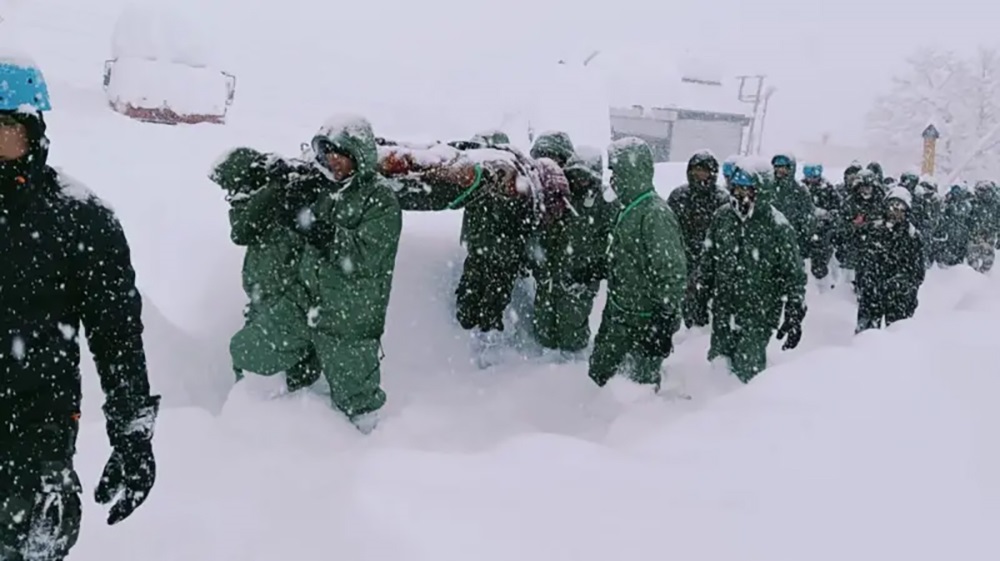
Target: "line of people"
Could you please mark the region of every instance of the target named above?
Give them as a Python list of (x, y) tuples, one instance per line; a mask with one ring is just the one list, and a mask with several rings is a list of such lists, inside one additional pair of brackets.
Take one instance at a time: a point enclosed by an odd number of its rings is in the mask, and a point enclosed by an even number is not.
[(527, 154), (512, 146), (502, 132), (483, 133), (465, 141), (416, 145), (377, 138), (365, 118), (341, 116), (322, 126), (301, 158), (289, 159), (243, 147), (229, 152), (215, 166), (210, 177), (228, 193), (233, 242), (247, 247), (243, 283), (249, 298), (244, 328), (233, 336), (230, 349), (236, 374), (286, 375), (289, 392), (326, 378), (334, 405), (364, 433), (372, 431), (386, 397), (380, 386), (380, 347), (403, 211), (464, 210), (461, 238), (467, 251), (456, 293), (456, 320), (470, 334), (480, 356), (503, 343), (505, 314), (517, 279), (532, 277), (536, 286), (532, 330), (537, 343), (565, 360), (583, 358), (591, 340), (589, 319), (601, 281), (606, 279), (608, 298), (589, 358), (589, 377), (601, 387), (617, 374), (659, 388), (662, 362), (673, 351), (672, 338), (682, 325), (712, 325), (711, 359), (725, 359), (739, 379), (747, 381), (766, 367), (766, 345), (775, 332), (789, 350), (799, 343), (804, 315), (806, 275), (799, 246), (808, 241), (796, 227), (799, 216), (788, 218), (772, 205), (777, 197), (810, 206), (808, 194), (776, 172), (742, 161), (733, 166), (728, 193), (717, 187), (718, 163), (708, 154), (692, 159), (689, 185), (676, 190), (668, 202), (655, 193), (653, 151), (636, 137), (614, 141), (607, 152), (614, 202), (604, 195), (601, 152), (575, 146), (565, 132), (541, 134)]
[(721, 359), (745, 383), (766, 367), (766, 347), (775, 334), (789, 350), (800, 344), (808, 272), (821, 281), (843, 271), (851, 272), (858, 303), (857, 332), (913, 316), (926, 269), (931, 262), (954, 263), (958, 249), (956, 227), (968, 225), (963, 256), (972, 259), (987, 222), (991, 247), (996, 246), (998, 213), (978, 201), (997, 200), (995, 185), (981, 184), (970, 198), (955, 189), (938, 208), (931, 184), (905, 173), (898, 183), (884, 177), (878, 163), (848, 168), (843, 186), (834, 186), (824, 179), (822, 165), (806, 165), (803, 185), (796, 181), (797, 163), (791, 155), (777, 154), (770, 162), (730, 159), (722, 165), (709, 153), (694, 154), (687, 166), (688, 181), (663, 200), (653, 188), (654, 164), (650, 147), (635, 137), (614, 141), (607, 152), (614, 202), (604, 195), (602, 153), (575, 145), (565, 132), (544, 133), (525, 154), (501, 132), (484, 132), (468, 140), (420, 145), (379, 138), (362, 117), (339, 117), (322, 126), (301, 158), (284, 158), (243, 147), (224, 155), (210, 177), (228, 192), (233, 242), (247, 247), (243, 282), (249, 298), (245, 327), (233, 336), (230, 349), (236, 374), (285, 375), (291, 392), (326, 378), (334, 405), (366, 434), (374, 428), (386, 396), (380, 385), (381, 342), (404, 212), (464, 211), (461, 238), (467, 252), (455, 295), (457, 324), (469, 332), (480, 367), (492, 366), (506, 341), (505, 315), (518, 279), (533, 278), (535, 291), (531, 332), (538, 345), (564, 361), (585, 359), (591, 340), (589, 320), (601, 281), (607, 281), (607, 300), (589, 359), (589, 376), (601, 387), (618, 373), (659, 388), (662, 362), (672, 353), (672, 337), (682, 326), (711, 328), (710, 360)]

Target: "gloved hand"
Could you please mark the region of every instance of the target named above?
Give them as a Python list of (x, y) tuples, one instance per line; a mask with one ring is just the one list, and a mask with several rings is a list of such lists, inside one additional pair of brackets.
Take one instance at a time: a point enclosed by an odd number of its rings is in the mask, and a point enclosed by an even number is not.
[(649, 318), (645, 331), (640, 337), (639, 344), (641, 352), (648, 357), (657, 357), (664, 358), (670, 355), (673, 349), (672, 338), (678, 326), (677, 318), (673, 310), (664, 305)]
[(111, 505), (107, 523), (113, 525), (129, 517), (147, 498), (155, 482), (156, 468), (151, 442), (160, 400), (160, 396), (151, 396), (138, 407), (133, 405), (105, 404), (104, 409), (107, 420), (108, 435), (112, 446), (112, 454), (104, 469), (95, 492), (95, 500), (101, 505)]
[(786, 339), (781, 349), (788, 350), (796, 348), (800, 341), (802, 334), (802, 323), (807, 309), (803, 303), (798, 303), (786, 302), (784, 312), (784, 320), (777, 333), (776, 338), (779, 340)]

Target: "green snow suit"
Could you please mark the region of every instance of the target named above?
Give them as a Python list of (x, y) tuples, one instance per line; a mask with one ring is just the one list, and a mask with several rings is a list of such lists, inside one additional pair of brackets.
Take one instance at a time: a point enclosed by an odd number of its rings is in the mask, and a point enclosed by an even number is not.
[(815, 183), (805, 185), (813, 202), (815, 221), (815, 231), (809, 242), (806, 252), (811, 261), (811, 269), (815, 278), (823, 280), (829, 273), (829, 263), (833, 256), (839, 230), (841, 225), (840, 220), (840, 215), (842, 204), (839, 193), (834, 186), (824, 179), (820, 179)]
[(783, 309), (787, 318), (792, 309), (804, 314), (804, 299), (807, 280), (794, 229), (784, 215), (770, 205), (762, 205), (758, 202), (748, 218), (744, 221), (730, 205), (717, 211), (707, 238), (705, 252), (702, 257), (698, 291), (699, 305), (706, 307), (711, 303), (712, 325), (711, 345), (708, 356), (710, 361), (718, 357), (728, 358), (732, 372), (742, 381), (747, 382), (766, 367), (766, 351), (768, 343), (779, 324)]
[(858, 303), (857, 332), (880, 327), (884, 318), (886, 327), (893, 323), (913, 316), (918, 306), (918, 292), (925, 275), (922, 242), (918, 231), (908, 220), (893, 224), (882, 219), (874, 222), (868, 232), (859, 254), (856, 282), (858, 290)]
[(943, 215), (935, 236), (937, 261), (943, 266), (954, 266), (965, 262), (972, 233), (972, 221), (973, 195), (968, 190), (961, 186), (953, 186), (946, 196), (943, 207)]
[[(226, 155), (212, 171), (211, 179), (225, 189), (230, 206), (229, 215), (232, 242), (246, 248), (242, 271), (242, 284), (249, 301), (244, 310), (245, 325), (249, 326), (261, 317), (280, 317), (285, 319), (276, 324), (305, 323), (305, 318), (299, 306), (309, 299), (297, 275), (297, 266), (306, 241), (293, 230), (296, 212), (307, 203), (300, 190), (289, 190), (286, 185), (289, 178), (280, 176), (269, 166), (276, 158), (248, 148), (237, 148)], [(238, 380), (243, 377), (243, 368), (237, 366), (234, 357), (234, 369)]]
[(251, 279), (265, 277), (277, 269), (292, 277), (282, 283), (291, 287), (275, 305), (260, 308), (251, 321), (233, 337), (230, 348), (235, 367), (263, 375), (287, 372), (290, 390), (315, 382), (322, 373), (330, 384), (332, 404), (351, 419), (379, 409), (386, 399), (380, 385), (380, 339), (383, 333), (401, 227), (401, 211), (388, 182), (376, 173), (377, 157), (374, 136), (368, 123), (360, 119), (340, 125), (324, 127), (319, 133), (338, 151), (352, 158), (356, 170), (347, 180), (337, 183), (318, 172), (282, 186), (292, 197), (303, 195), (308, 204), (296, 210), (290, 230), (297, 244), (293, 253), (275, 254), (254, 263), (247, 275)]
[(704, 242), (716, 210), (722, 206), (728, 204), (729, 195), (723, 188), (713, 185), (705, 186), (696, 184), (692, 172), (700, 155), (696, 154), (689, 162), (687, 170), (688, 183), (677, 188), (670, 193), (666, 201), (678, 220), (685, 241), (685, 253), (689, 276), (683, 316), (688, 327), (708, 325), (708, 318), (697, 313), (698, 309), (694, 301), (694, 290), (697, 283), (698, 264), (704, 249)]
[(764, 181), (757, 201), (758, 205), (771, 205), (784, 214), (796, 233), (797, 245), (801, 252), (803, 258), (808, 257), (806, 253), (808, 249), (815, 230), (815, 215), (813, 201), (808, 191), (793, 178), (797, 165), (793, 157), (787, 158), (792, 162), (791, 173), (784, 178), (780, 179), (773, 177), (768, 181)]
[[(504, 331), (503, 314), (510, 302), (515, 282), (526, 271), (527, 248), (529, 239), (534, 229), (534, 209), (530, 199), (523, 197), (510, 197), (499, 193), (488, 165), (479, 165), (477, 169), (477, 178), (471, 188), (419, 178), (393, 178), (395, 192), (403, 211), (418, 211), (463, 210), (461, 239), (467, 250), (462, 273), (456, 292), (456, 317), (463, 330)], [(508, 144), (507, 136), (500, 132), (488, 132), (476, 135), (471, 140), (449, 143), (452, 147), (462, 150), (475, 150)]]
[[(527, 247), (535, 226), (534, 207), (529, 197), (484, 196), (464, 207), (461, 237), (467, 251), (462, 273), (456, 292), (457, 318), (463, 329), (487, 332), (504, 330), (503, 315), (510, 302), (515, 282), (526, 273)], [(488, 178), (484, 178), (484, 185), (479, 188), (492, 189)], [(485, 139), (492, 142), (504, 139), (495, 135)]]
[(1000, 201), (995, 184), (987, 180), (977, 183), (970, 213), (970, 240), (967, 258), (969, 265), (979, 272), (987, 272), (992, 268), (995, 257), (995, 250), (1000, 238)]
[(622, 206), (613, 225), (608, 252), (608, 296), (590, 362), (589, 375), (600, 387), (620, 371), (639, 383), (659, 385), (661, 364), (670, 351), (652, 351), (641, 342), (652, 337), (669, 347), (671, 338), (680, 326), (681, 310), (687, 279), (687, 269), (680, 226), (666, 202), (655, 193), (653, 183), (654, 168), (652, 151), (646, 143), (636, 138), (626, 138), (613, 142), (609, 150), (609, 164), (612, 174), (611, 184)]
[(590, 342), (589, 319), (600, 282), (606, 275), (606, 255), (611, 226), (617, 214), (617, 203), (606, 202), (602, 195), (601, 162), (599, 157), (595, 160), (572, 159), (564, 170), (570, 185), (572, 210), (564, 215), (562, 219), (538, 233), (538, 255), (533, 264), (533, 271), (536, 282), (536, 293), (534, 307), (534, 328), (536, 339), (545, 348), (574, 352), (586, 348)]

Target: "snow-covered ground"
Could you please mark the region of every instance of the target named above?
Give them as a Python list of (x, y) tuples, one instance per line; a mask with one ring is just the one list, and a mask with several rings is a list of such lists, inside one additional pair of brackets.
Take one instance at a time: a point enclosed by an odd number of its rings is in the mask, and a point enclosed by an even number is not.
[[(657, 398), (623, 381), (599, 391), (587, 378), (585, 363), (552, 364), (526, 344), (504, 365), (485, 372), (473, 367), (465, 335), (453, 321), (453, 291), (461, 261), (457, 213), (406, 215), (385, 339), (384, 383), (390, 397), (381, 429), (365, 439), (331, 410), (320, 390), (272, 399), (282, 380), (251, 377), (234, 388), (228, 362), (227, 339), (241, 323), (240, 250), (229, 243), (226, 204), (205, 173), (220, 151), (241, 144), (293, 155), (314, 130), (300, 107), (286, 122), (272, 117), (278, 97), (256, 112), (251, 92), (235, 107), (230, 124), (168, 127), (140, 124), (107, 110), (99, 80), (102, 56), (48, 42), (43, 54), (56, 108), (49, 119), (53, 162), (89, 185), (116, 208), (129, 236), (146, 308), (146, 342), (153, 385), (166, 401), (157, 432), (158, 483), (149, 501), (129, 521), (109, 529), (99, 508), (87, 497), (83, 535), (71, 558), (77, 561), (258, 559), (408, 561), (762, 560), (991, 560), (1000, 557), (995, 529), (1000, 517), (1000, 414), (995, 404), (1000, 388), (995, 336), (1000, 326), (1000, 280), (962, 268), (930, 272), (917, 317), (883, 332), (853, 336), (854, 304), (847, 289), (810, 290), (803, 342), (793, 353), (771, 348), (772, 367), (745, 388), (706, 362), (707, 332), (681, 331), (676, 352), (667, 362), (668, 395)], [(84, 418), (78, 464), (89, 495), (108, 453), (99, 407), (102, 401), (92, 365), (86, 362)], [(112, 25), (101, 12), (71, 12), (44, 20), (92, 39), (93, 24)], [(659, 166), (656, 184), (662, 193), (683, 182), (683, 166)], [(497, 125), (484, 117), (455, 127), (469, 132)], [(391, 124), (398, 114), (389, 111), (371, 117)], [(603, 296), (591, 319), (596, 329)], [(93, 68), (92, 85), (80, 69)]]

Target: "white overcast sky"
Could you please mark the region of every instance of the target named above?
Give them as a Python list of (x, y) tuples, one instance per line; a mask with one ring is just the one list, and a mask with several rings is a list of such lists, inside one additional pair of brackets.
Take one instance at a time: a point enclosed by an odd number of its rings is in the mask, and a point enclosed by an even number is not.
[[(530, 25), (536, 29), (566, 28), (565, 41), (577, 43), (584, 52), (588, 41), (610, 46), (630, 44), (663, 51), (665, 58), (672, 53), (693, 53), (700, 57), (722, 61), (728, 74), (765, 72), (778, 90), (771, 102), (767, 133), (772, 145), (817, 139), (824, 132), (830, 132), (835, 143), (861, 141), (864, 115), (874, 96), (886, 87), (890, 74), (901, 69), (903, 57), (921, 45), (932, 44), (961, 51), (972, 51), (978, 44), (1000, 44), (1000, 4), (983, 0), (950, 0), (945, 2), (885, 0), (616, 0), (586, 10), (580, 7), (590, 1), (545, 0), (544, 16)], [(569, 38), (576, 28), (576, 39)]]
[[(778, 90), (772, 101), (767, 130), (769, 149), (791, 147), (801, 140), (816, 140), (827, 131), (837, 143), (857, 143), (863, 139), (864, 113), (909, 52), (922, 45), (932, 44), (967, 52), (979, 44), (1000, 44), (1000, 4), (986, 0), (726, 0), (366, 0), (327, 2), (306, 0), (144, 0), (211, 20), (214, 49), (236, 51), (228, 59), (276, 61), (293, 56), (321, 73), (329, 73), (333, 84), (344, 57), (388, 58), (416, 73), (462, 58), (480, 72), (489, 72), (489, 61), (504, 56), (507, 66), (520, 60), (582, 56), (594, 49), (616, 50), (643, 49), (648, 53), (661, 53), (665, 66), (691, 55), (722, 65), (727, 74), (766, 72)], [(126, 0), (91, 0), (75, 10), (117, 11)], [(373, 88), (387, 89), (377, 81), (392, 70), (375, 64), (363, 71), (365, 82), (375, 80)], [(16, 0), (20, 6), (66, 4), (68, 0)], [(83, 45), (78, 35), (68, 35), (66, 49), (82, 51)], [(648, 56), (631, 71), (658, 72)], [(74, 13), (53, 24), (53, 29), (72, 25), (81, 15)], [(109, 39), (95, 28), (93, 42), (104, 51)], [(277, 68), (274, 80), (288, 80)], [(92, 57), (101, 63), (103, 51)]]

